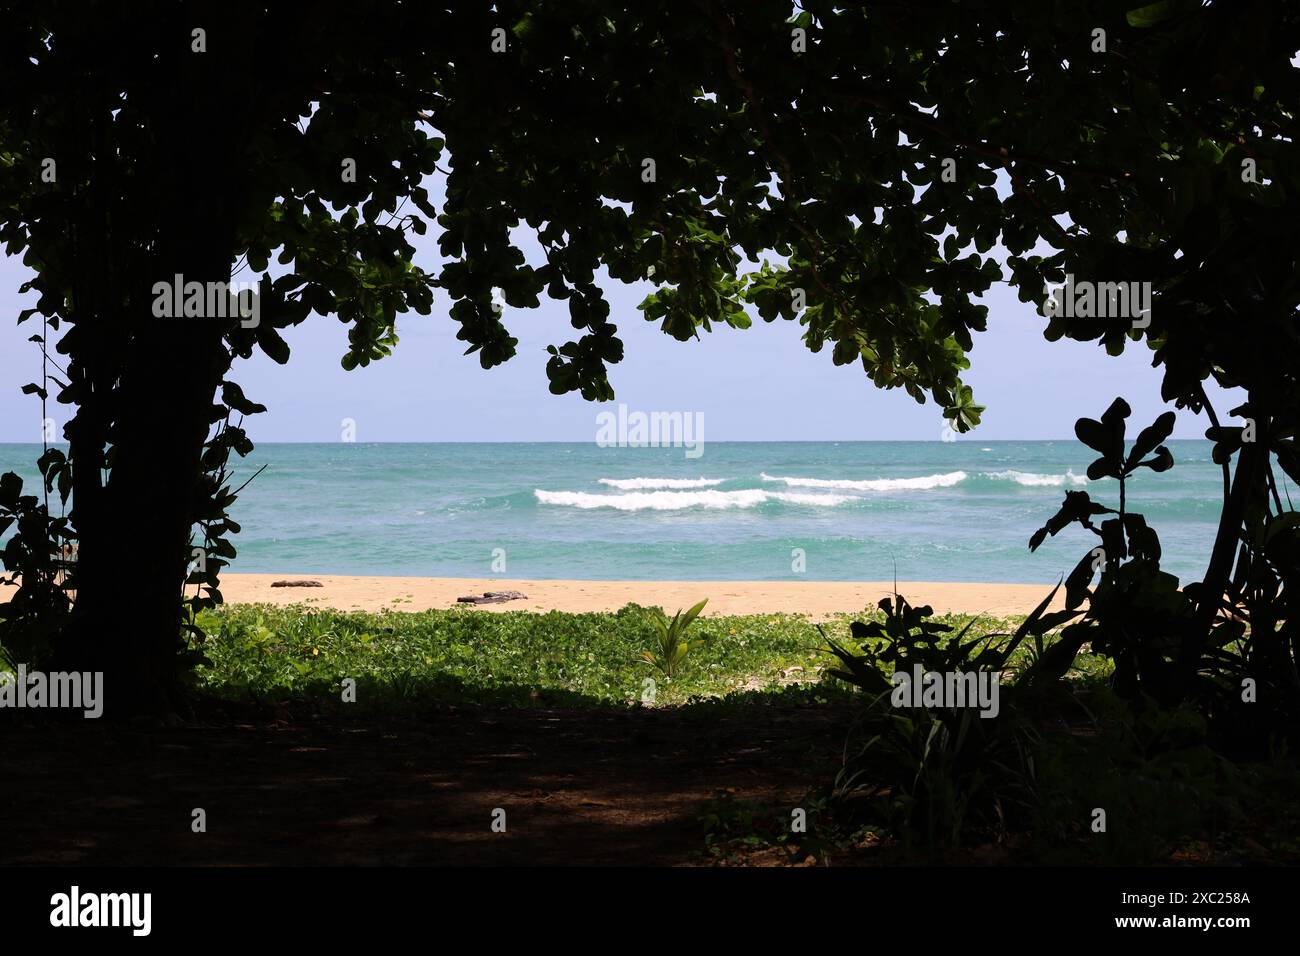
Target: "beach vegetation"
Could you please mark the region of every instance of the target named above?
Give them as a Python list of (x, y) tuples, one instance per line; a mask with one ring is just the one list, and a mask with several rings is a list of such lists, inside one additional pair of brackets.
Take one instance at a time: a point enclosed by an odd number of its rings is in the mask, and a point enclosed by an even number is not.
[(1237, 545), (1236, 572), (1226, 593), (1208, 600), (1204, 581), (1181, 587), (1178, 578), (1160, 568), (1161, 546), (1156, 529), (1131, 507), (1125, 482), (1141, 467), (1161, 473), (1175, 466), (1173, 456), (1163, 443), (1173, 428), (1173, 412), (1166, 412), (1128, 444), (1125, 432), (1130, 406), (1118, 397), (1098, 420), (1082, 418), (1075, 424), (1077, 437), (1100, 455), (1088, 468), (1089, 480), (1111, 479), (1118, 485), (1114, 507), (1101, 503), (1088, 491), (1067, 491), (1061, 509), (1030, 537), (1030, 549), (1073, 525), (1090, 532), (1096, 540), (1065, 579), (1067, 610), (1080, 612), (1079, 619), (1061, 629), (1060, 638), (1035, 669), (1034, 680), (1051, 681), (1066, 671), (1083, 645), (1114, 663), (1113, 688), (1123, 700), (1144, 700), (1172, 712), (1189, 705), (1209, 721), (1209, 729), (1225, 747), (1264, 755), (1281, 739), (1300, 744), (1300, 683), (1292, 653), (1298, 625), (1285, 611), (1300, 582), (1300, 526), (1296, 513), (1278, 499), (1253, 510)]
[[(1006, 826), (1008, 819), (1023, 818), (1035, 805), (1033, 762), (1038, 734), (1028, 708), (1015, 693), (1017, 686), (1033, 683), (1048, 634), (1077, 614), (1071, 610), (1047, 611), (1060, 588), (1059, 583), (1012, 632), (987, 631), (968, 638), (976, 623), (971, 619), (959, 630), (934, 616), (930, 606), (914, 607), (900, 594), (881, 600), (879, 618), (849, 624), (858, 652), (827, 636), (826, 643), (840, 665), (829, 674), (862, 690), (866, 701), (850, 732), (843, 763), (829, 796), (841, 817), (894, 834), (908, 851), (917, 843), (930, 855), (959, 848), (970, 827)], [(900, 708), (897, 683), (913, 667), (921, 674), (980, 677), (997, 685), (997, 706), (990, 710), (941, 700), (934, 703), (909, 700)]]
[[(1130, 508), (1126, 482), (1140, 467), (1163, 473), (1175, 464), (1164, 442), (1173, 428), (1174, 413), (1166, 413), (1127, 443), (1128, 403), (1117, 398), (1098, 420), (1083, 418), (1076, 423), (1077, 437), (1100, 456), (1087, 468), (1090, 481), (1111, 478), (1119, 485), (1115, 508), (1082, 491), (1067, 491), (1061, 509), (1030, 537), (1029, 549), (1077, 524), (1097, 539), (1069, 574), (1010, 635), (986, 634), (967, 640), (967, 629), (932, 620), (930, 607), (913, 608), (900, 594), (881, 602), (882, 617), (849, 625), (859, 651), (826, 638), (840, 665), (829, 674), (863, 690), (866, 699), (827, 802), (840, 827), (868, 825), (897, 839), (904, 852), (952, 853), (973, 838), (1002, 842), (1012, 829), (1037, 829), (1047, 843), (1068, 839), (1093, 807), (1123, 807), (1118, 830), (1101, 827), (1084, 858), (1108, 862), (1148, 861), (1191, 832), (1210, 833), (1243, 818), (1241, 782), (1264, 766), (1243, 771), (1231, 758), (1270, 760), (1297, 738), (1292, 674), (1265, 653), (1276, 639), (1271, 627), (1257, 636), (1249, 625), (1260, 604), (1246, 592), (1206, 627), (1199, 614), (1202, 586), (1180, 589), (1178, 579), (1160, 568), (1161, 547), (1156, 530)], [(911, 667), (934, 674), (992, 673), (1009, 678), (993, 711), (951, 705), (898, 707), (897, 677)], [(1243, 540), (1239, 562), (1275, 598), (1291, 571), (1265, 536)], [(1086, 648), (1089, 655), (1109, 662), (1105, 678), (1084, 690), (1066, 679)], [(1064, 609), (1046, 610), (1064, 586)], [(1273, 538), (1291, 533), (1289, 522), (1273, 526)], [(1028, 655), (1013, 668), (1013, 652), (1023, 646)]]
[[(671, 621), (662, 610), (630, 604), (617, 612), (584, 613), (469, 610), (342, 612), (300, 606), (228, 605), (202, 612), (199, 623), (209, 636), (202, 647), (206, 662), (195, 669), (197, 691), (223, 699), (262, 703), (279, 699), (296, 700), (319, 709), (336, 707), (338, 683), (347, 676), (358, 680), (358, 707), (394, 712), (419, 703), (545, 705), (566, 701), (578, 706), (638, 706), (647, 664), (642, 657), (647, 635), (659, 633), (656, 622)], [(700, 713), (723, 714), (731, 703), (758, 703), (778, 695), (805, 703), (853, 700), (859, 695), (829, 672), (843, 664), (828, 650), (827, 639), (841, 646), (854, 642), (850, 628), (859, 620), (879, 618), (881, 610), (869, 607), (858, 614), (839, 614), (818, 623), (794, 614), (699, 615), (691, 621), (690, 666), (680, 667), (657, 690), (657, 705), (699, 704)], [(1002, 633), (1019, 626), (1020, 620), (944, 615), (935, 619), (972, 637)], [(1086, 683), (1106, 677), (1105, 660), (1081, 653), (1072, 678)], [(1028, 658), (1023, 645), (1011, 655), (1008, 667), (1022, 667)]]
[(684, 613), (679, 610), (670, 621), (662, 611), (653, 618), (655, 647), (642, 651), (641, 659), (654, 668), (666, 678), (671, 680), (684, 662), (693, 644), (685, 639), (686, 631), (708, 603), (705, 598)]

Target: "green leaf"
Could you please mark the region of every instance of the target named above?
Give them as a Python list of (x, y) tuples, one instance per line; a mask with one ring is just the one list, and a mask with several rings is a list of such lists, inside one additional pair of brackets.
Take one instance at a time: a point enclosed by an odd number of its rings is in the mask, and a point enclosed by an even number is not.
[(1128, 11), (1126, 15), (1126, 19), (1129, 25), (1141, 29), (1150, 28), (1168, 19), (1176, 12), (1178, 5), (1174, 0), (1160, 0), (1162, 1)]

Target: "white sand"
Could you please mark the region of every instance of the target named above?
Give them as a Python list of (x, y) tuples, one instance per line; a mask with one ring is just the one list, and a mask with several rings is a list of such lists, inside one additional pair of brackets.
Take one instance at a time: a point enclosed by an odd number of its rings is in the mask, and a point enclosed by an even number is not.
[[(892, 593), (893, 582), (618, 581), (481, 579), (231, 573), (222, 576), (222, 591), (227, 603), (305, 604), (344, 610), (423, 610), (456, 606), (458, 597), (492, 591), (521, 590), (529, 599), (477, 606), (484, 610), (565, 611), (569, 612), (614, 611), (629, 603), (661, 606), (671, 613), (708, 597), (707, 614), (798, 613), (821, 619), (836, 612), (860, 612)], [(1047, 585), (916, 582), (899, 582), (898, 590), (914, 607), (929, 603), (937, 613), (1016, 615), (1029, 613), (1052, 589)], [(273, 580), (314, 580), (325, 586), (318, 588), (271, 588)]]

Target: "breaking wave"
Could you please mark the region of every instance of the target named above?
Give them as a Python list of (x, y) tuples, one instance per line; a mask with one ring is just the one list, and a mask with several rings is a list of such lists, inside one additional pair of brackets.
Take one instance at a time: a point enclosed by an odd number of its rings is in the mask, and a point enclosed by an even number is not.
[[(782, 482), (789, 486), (863, 492), (904, 491), (954, 487), (973, 477), (964, 470), (909, 478), (847, 479), (829, 479), (773, 476), (763, 473), (759, 476), (765, 481)], [(1061, 487), (1067, 485), (1084, 485), (1088, 483), (1087, 477), (1074, 474), (1070, 469), (1063, 475), (1029, 473), (1011, 470), (977, 474), (974, 477), (993, 482), (1008, 481), (1027, 487)]]
[(965, 471), (952, 472), (912, 478), (885, 478), (860, 480), (770, 476), (764, 472), (759, 476), (765, 481), (782, 482), (791, 487), (802, 487), (862, 491), (923, 490), (957, 485), (968, 477)]
[(713, 487), (722, 484), (726, 479), (683, 479), (638, 477), (627, 479), (618, 479), (600, 478), (598, 483), (622, 490), (629, 491), (659, 489), (688, 489)]
[(983, 473), (956, 471), (913, 477), (858, 479), (836, 479), (760, 474), (762, 482), (780, 483), (793, 490), (777, 491), (760, 488), (722, 490), (716, 487), (733, 479), (686, 479), (641, 477), (625, 479), (602, 478), (597, 481), (619, 493), (533, 490), (533, 499), (540, 504), (586, 509), (606, 508), (623, 511), (670, 511), (694, 508), (713, 509), (749, 509), (772, 503), (817, 507), (834, 507), (850, 503), (867, 504), (881, 499), (868, 493), (921, 491), (954, 487), (965, 483), (976, 488), (1007, 482), (1024, 487), (1057, 487), (1087, 484), (1087, 479), (1068, 470), (1065, 474), (1042, 474), (1012, 470)]
[(690, 508), (725, 509), (733, 508), (748, 509), (770, 502), (812, 506), (833, 507), (855, 500), (854, 496), (829, 494), (808, 494), (788, 492), (771, 492), (760, 489), (729, 491), (710, 490), (633, 492), (622, 494), (597, 494), (563, 491), (554, 492), (535, 489), (534, 496), (543, 504), (573, 507), (584, 509), (608, 508), (625, 511), (660, 510), (677, 510)]
[(1068, 469), (1066, 475), (1057, 475), (1026, 473), (1013, 470), (987, 473), (983, 476), (993, 480), (1009, 480), (1021, 485), (1029, 487), (1061, 487), (1068, 483), (1075, 485), (1083, 485), (1088, 483), (1088, 479), (1084, 476), (1076, 475)]

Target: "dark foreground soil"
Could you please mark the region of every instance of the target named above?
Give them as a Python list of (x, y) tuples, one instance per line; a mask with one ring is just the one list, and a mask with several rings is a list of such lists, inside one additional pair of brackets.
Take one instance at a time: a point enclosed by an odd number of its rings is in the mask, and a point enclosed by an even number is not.
[[(849, 716), (836, 708), (768, 708), (703, 717), (681, 711), (504, 710), (476, 709), (441, 711), (420, 719), (384, 717), (346, 723), (320, 718), (208, 715), (192, 725), (175, 728), (80, 721), (57, 725), (0, 724), (0, 812), (6, 822), (0, 853), (2, 864), (164, 865), (413, 864), (586, 864), (687, 865), (709, 863), (700, 816), (719, 796), (784, 808), (798, 806), (810, 785), (828, 780), (839, 758)], [(206, 833), (192, 832), (193, 809), (206, 810)], [(506, 832), (492, 831), (495, 809), (505, 810)]]

